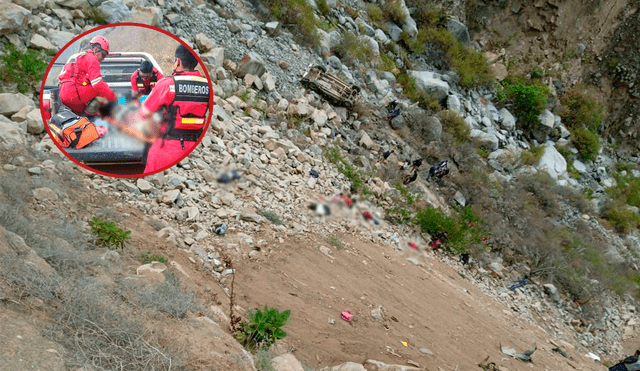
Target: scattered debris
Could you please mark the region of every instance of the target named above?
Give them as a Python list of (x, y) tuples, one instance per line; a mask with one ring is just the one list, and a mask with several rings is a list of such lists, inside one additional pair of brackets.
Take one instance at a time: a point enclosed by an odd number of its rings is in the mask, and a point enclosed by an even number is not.
[(538, 346), (534, 344), (534, 348), (531, 350), (527, 350), (521, 353), (518, 352), (511, 348), (500, 346), (500, 348), (503, 354), (519, 359), (526, 362), (532, 362), (532, 360), (531, 355), (536, 351), (537, 347)]
[(354, 316), (350, 310), (346, 310), (348, 311), (343, 311), (341, 314), (341, 318), (346, 321), (350, 323), (353, 319)]
[(559, 347), (555, 346), (557, 347), (552, 348), (552, 351), (559, 353), (561, 355), (566, 358), (570, 358), (569, 357), (566, 352)]
[(219, 235), (224, 235), (226, 232), (228, 227), (227, 226), (225, 223), (221, 223), (221, 224), (216, 225), (214, 229), (214, 232)]
[(510, 286), (509, 289), (512, 291), (516, 290), (518, 288), (525, 286), (528, 282), (528, 276), (525, 275), (522, 279), (519, 280), (515, 283)]
[(601, 361), (600, 357), (597, 355), (591, 352), (590, 352), (585, 355), (585, 356), (591, 359), (596, 362), (600, 363)]
[(312, 169), (309, 172), (310, 175), (314, 178), (319, 178), (319, 174), (316, 170)]

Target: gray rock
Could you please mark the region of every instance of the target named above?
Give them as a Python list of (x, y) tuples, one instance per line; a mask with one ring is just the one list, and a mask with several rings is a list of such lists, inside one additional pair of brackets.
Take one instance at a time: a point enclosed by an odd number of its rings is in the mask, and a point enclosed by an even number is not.
[(89, 3), (85, 0), (54, 0), (55, 3), (61, 6), (67, 7), (68, 8), (75, 9), (82, 8), (89, 5)]
[(553, 284), (547, 283), (549, 284), (544, 284), (543, 287), (545, 291), (551, 298), (557, 304), (561, 302), (561, 298), (557, 289)]
[(48, 39), (50, 41), (59, 49), (61, 49), (69, 42), (75, 37), (75, 34), (69, 32), (63, 31), (53, 30), (49, 30)]
[(54, 45), (48, 40), (44, 37), (38, 34), (33, 34), (33, 35), (30, 41), (30, 46), (35, 49), (40, 50), (55, 50), (56, 46)]
[(366, 149), (371, 149), (374, 147), (374, 143), (369, 136), (363, 129), (359, 133), (359, 137), (360, 137), (359, 141), (359, 145), (365, 148)]
[(454, 111), (458, 113), (461, 113), (461, 104), (459, 99), (456, 95), (452, 94), (447, 96), (447, 108)]
[(499, 145), (499, 140), (495, 135), (483, 132), (482, 130), (472, 129), (470, 134), (470, 138), (480, 146), (489, 150), (494, 151), (498, 149)]
[(200, 50), (202, 52), (207, 52), (213, 48), (213, 42), (206, 34), (202, 33), (199, 33), (194, 37), (196, 45)]
[(454, 194), (454, 199), (461, 207), (465, 207), (466, 203), (466, 200), (464, 196), (460, 191), (456, 191), (455, 196)]
[(58, 196), (57, 195), (54, 191), (49, 188), (43, 187), (45, 188), (39, 188), (35, 189), (32, 191), (33, 195), (36, 200), (41, 202), (44, 201), (53, 201), (58, 200)]
[(395, 42), (401, 41), (402, 29), (395, 24), (390, 22), (388, 25), (388, 31), (391, 39)]
[(391, 72), (387, 71), (382, 71), (380, 74), (380, 79), (382, 79), (387, 81), (390, 83), (392, 83), (396, 81), (396, 79), (394, 75)]
[(365, 362), (364, 366), (366, 370), (387, 371), (419, 371), (424, 369), (411, 366), (400, 365), (386, 364), (380, 361), (370, 359)]
[(45, 129), (40, 110), (38, 109), (34, 109), (28, 113), (26, 121), (27, 121), (27, 133), (36, 135), (43, 133)]
[(272, 21), (265, 24), (265, 28), (269, 35), (273, 35), (278, 31), (280, 23), (276, 21)]
[(305, 371), (301, 364), (293, 354), (287, 353), (276, 357), (271, 360), (273, 367), (275, 371)]
[(371, 310), (371, 316), (375, 319), (379, 320), (383, 320), (383, 310), (382, 306), (378, 306), (378, 307)]
[[(375, 32), (375, 34), (373, 35), (377, 40), (384, 45), (388, 44), (390, 40), (384, 32), (384, 31), (380, 29), (376, 29)], [(372, 35), (368, 35), (371, 36), (373, 36)]]
[(403, 115), (399, 115), (397, 116), (391, 120), (390, 119), (390, 124), (392, 128), (397, 130), (404, 126), (405, 125), (405, 121)]
[(441, 79), (435, 76), (434, 72), (426, 71), (409, 71), (411, 76), (415, 77), (416, 85), (417, 89), (426, 93), (434, 95), (436, 99), (440, 100), (448, 96), (450, 88), (449, 84)]
[(7, 1), (2, 1), (0, 4), (0, 35), (5, 35), (17, 32), (26, 27), (30, 13), (27, 9)]
[(140, 179), (137, 180), (136, 185), (138, 188), (142, 193), (149, 193), (153, 188), (152, 184), (148, 181), (145, 179), (140, 178)]
[(550, 129), (553, 129), (555, 125), (555, 118), (553, 114), (548, 110), (544, 110), (539, 116), (540, 123), (541, 125)]
[(25, 106), (30, 106), (34, 107), (35, 105), (34, 101), (30, 98), (20, 93), (15, 94), (11, 93), (0, 93), (0, 114), (9, 117), (18, 112)]
[(342, 68), (342, 64), (340, 60), (337, 56), (333, 55), (327, 59), (327, 63), (333, 68), (337, 70), (341, 70)]
[(375, 57), (379, 57), (380, 53), (380, 49), (377, 41), (372, 37), (365, 35), (359, 35), (357, 39), (360, 44), (364, 46), (365, 44), (369, 50), (370, 49)]
[(169, 205), (176, 203), (180, 195), (180, 190), (176, 189), (172, 190), (170, 190), (163, 193), (162, 198), (162, 202)]
[(566, 161), (562, 155), (556, 150), (552, 143), (548, 142), (544, 149), (543, 154), (539, 162), (537, 167), (539, 170), (543, 170), (547, 171), (552, 178), (557, 180), (559, 176), (565, 174), (567, 170), (567, 165)]
[(433, 116), (429, 116), (424, 121), (422, 129), (422, 136), (425, 141), (440, 141), (442, 136), (442, 125), (440, 121), (437, 117)]
[(121, 0), (107, 0), (101, 4), (98, 8), (102, 10), (106, 15), (106, 19), (108, 23), (115, 23), (131, 21), (132, 17), (131, 12), (125, 3)]
[(448, 17), (446, 24), (447, 29), (456, 36), (457, 39), (463, 44), (468, 46), (470, 43), (470, 36), (467, 28), (465, 24), (461, 22), (458, 18), (454, 17)]
[(274, 91), (275, 91), (276, 87), (275, 77), (271, 74), (271, 73), (267, 72), (262, 76), (262, 81), (264, 89), (267, 93)]
[(352, 362), (347, 362), (340, 365), (332, 367), (330, 370), (333, 371), (367, 371), (363, 365), (358, 363)]
[(207, 63), (213, 66), (213, 69), (222, 68), (225, 55), (223, 47), (216, 47), (205, 53), (200, 56), (204, 63)]
[(578, 161), (577, 159), (573, 161), (573, 166), (579, 173), (583, 174), (587, 172), (587, 169), (585, 164), (579, 160)]
[(500, 118), (501, 116), (500, 126), (504, 129), (508, 131), (512, 131), (515, 129), (516, 125), (516, 120), (514, 116), (505, 108), (501, 108), (499, 112)]
[(252, 52), (245, 55), (240, 62), (236, 74), (237, 76), (242, 78), (247, 74), (251, 74), (260, 77), (266, 72), (265, 63), (262, 57), (256, 53)]

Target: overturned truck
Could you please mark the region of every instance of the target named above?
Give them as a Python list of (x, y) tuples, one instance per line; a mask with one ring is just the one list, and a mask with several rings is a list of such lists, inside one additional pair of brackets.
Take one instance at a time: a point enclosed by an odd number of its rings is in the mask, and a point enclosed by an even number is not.
[(301, 83), (307, 88), (317, 92), (334, 105), (349, 107), (353, 107), (357, 100), (360, 91), (359, 87), (348, 84), (336, 76), (327, 72), (323, 66), (317, 65), (310, 65), (301, 78)]

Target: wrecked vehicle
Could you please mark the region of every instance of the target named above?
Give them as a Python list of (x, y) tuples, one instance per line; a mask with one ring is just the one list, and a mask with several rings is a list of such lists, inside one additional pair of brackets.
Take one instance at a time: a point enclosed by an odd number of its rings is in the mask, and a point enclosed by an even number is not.
[(307, 88), (317, 92), (334, 105), (343, 106), (350, 108), (353, 107), (357, 100), (360, 91), (359, 87), (351, 85), (343, 81), (335, 75), (327, 72), (323, 66), (311, 64), (302, 76), (301, 83)]

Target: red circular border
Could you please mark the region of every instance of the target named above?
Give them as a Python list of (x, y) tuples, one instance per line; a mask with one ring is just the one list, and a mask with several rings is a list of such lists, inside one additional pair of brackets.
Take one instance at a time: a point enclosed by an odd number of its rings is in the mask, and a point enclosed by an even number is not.
[[(77, 36), (67, 43), (56, 55), (45, 72), (40, 91), (40, 105), (41, 117), (48, 134), (54, 143), (65, 156), (78, 165), (94, 173), (110, 177), (121, 178), (139, 178), (156, 174), (166, 170), (176, 165), (193, 152), (203, 139), (209, 127), (213, 111), (213, 89), (209, 73), (205, 67), (203, 62), (195, 51), (180, 38), (163, 29), (145, 24), (128, 22), (122, 23), (114, 23), (96, 27)], [(63, 51), (67, 49), (69, 45), (89, 34), (98, 30), (106, 28), (116, 27), (119, 26), (127, 26), (148, 28), (164, 34), (174, 39), (184, 46), (195, 55), (205, 74), (210, 89), (209, 112), (203, 132), (198, 140), (192, 150), (165, 168), (153, 172), (138, 174), (116, 174), (100, 171), (82, 163), (71, 156), (55, 141), (44, 117), (43, 104), (43, 97), (45, 82), (54, 63)]]

